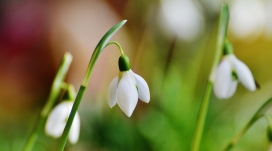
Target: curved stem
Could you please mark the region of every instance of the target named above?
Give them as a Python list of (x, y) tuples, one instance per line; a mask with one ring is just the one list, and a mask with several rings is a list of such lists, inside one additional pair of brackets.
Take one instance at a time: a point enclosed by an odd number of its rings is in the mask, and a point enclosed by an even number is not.
[(265, 102), (257, 111), (249, 121), (240, 132), (235, 135), (222, 150), (223, 151), (227, 151), (233, 148), (239, 141), (242, 137), (247, 131), (259, 118), (263, 117), (266, 111), (271, 108), (272, 104), (272, 98), (271, 98)]
[(83, 96), (89, 81), (92, 70), (94, 66), (99, 55), (106, 46), (111, 37), (126, 23), (126, 20), (124, 20), (115, 25), (105, 34), (97, 45), (93, 53), (88, 66), (87, 70), (85, 74), (85, 78), (84, 79), (77, 95), (74, 103), (70, 114), (66, 125), (63, 133), (61, 139), (60, 145), (58, 150), (61, 151), (63, 151), (65, 146), (70, 129), (74, 119), (76, 113), (80, 104), (81, 100)]
[(76, 94), (75, 89), (73, 85), (69, 84), (67, 90), (69, 100), (74, 101), (75, 100)]
[(64, 94), (62, 98), (62, 99), (66, 101), (70, 101), (74, 102), (75, 101), (76, 93), (75, 89), (73, 85), (69, 84), (63, 82), (63, 85), (61, 86), (66, 86), (62, 88), (66, 90), (67, 90)]
[(272, 118), (269, 114), (265, 114), (264, 117), (265, 117), (267, 122), (269, 126), (272, 126)]
[(213, 84), (215, 71), (218, 64), (222, 55), (223, 45), (224, 47), (224, 41), (226, 37), (228, 24), (229, 16), (228, 6), (227, 5), (223, 3), (222, 6), (220, 16), (219, 28), (217, 40), (217, 45), (214, 58), (212, 67), (208, 83), (207, 83), (202, 101), (200, 107), (198, 116), (195, 129), (194, 135), (191, 146), (191, 151), (198, 151), (200, 146), (201, 141), (205, 123), (207, 113), (209, 105), (209, 102)]
[(64, 82), (62, 82), (60, 86), (62, 89), (68, 89), (69, 85), (68, 83)]
[(65, 53), (60, 65), (57, 73), (53, 82), (49, 96), (45, 105), (43, 109), (42, 110), (37, 123), (32, 132), (24, 148), (24, 151), (31, 151), (38, 137), (38, 131), (41, 129), (45, 122), (46, 118), (47, 117), (55, 102), (60, 93), (63, 81), (67, 73), (69, 68), (72, 61), (72, 56), (69, 52)]
[(124, 20), (120, 22), (112, 27), (102, 38), (97, 45), (92, 55), (86, 72), (85, 75), (82, 85), (86, 87), (88, 84), (93, 67), (94, 66), (97, 59), (102, 50), (103, 50), (112, 36), (125, 24), (127, 20)]
[(114, 41), (111, 41), (110, 43), (109, 41), (105, 47), (110, 46), (108, 45), (114, 44), (118, 47), (121, 54), (121, 55), (125, 55), (124, 54), (123, 50), (121, 46), (118, 42)]

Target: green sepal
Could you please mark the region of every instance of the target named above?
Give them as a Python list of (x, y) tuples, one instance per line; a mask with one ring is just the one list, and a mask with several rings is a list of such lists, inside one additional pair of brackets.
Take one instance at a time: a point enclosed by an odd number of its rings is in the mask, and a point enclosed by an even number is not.
[(265, 117), (267, 121), (267, 126), (268, 124), (267, 129), (267, 138), (270, 143), (272, 142), (272, 117), (268, 114), (266, 114)]
[(267, 130), (267, 137), (269, 142), (272, 142), (272, 129), (271, 125), (268, 125)]
[(122, 55), (121, 57), (120, 55), (118, 62), (120, 72), (121, 71), (126, 71), (130, 70), (130, 64), (129, 59), (126, 55)]
[(69, 100), (70, 101), (71, 99), (71, 102), (73, 98), (72, 98), (71, 94), (67, 91), (65, 91), (63, 95), (63, 98), (61, 99), (65, 100)]
[(74, 86), (70, 84), (69, 83), (68, 87), (63, 96), (63, 100), (72, 101), (74, 101), (76, 96), (76, 92)]
[(233, 47), (231, 43), (229, 42), (225, 42), (224, 44), (223, 53), (224, 55), (233, 54)]

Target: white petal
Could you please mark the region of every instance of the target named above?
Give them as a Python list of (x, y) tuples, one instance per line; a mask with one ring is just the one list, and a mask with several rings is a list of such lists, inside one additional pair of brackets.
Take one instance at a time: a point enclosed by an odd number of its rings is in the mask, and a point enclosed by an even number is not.
[(136, 85), (137, 85), (134, 74), (135, 74), (131, 69), (128, 71), (130, 76), (132, 80), (136, 87)]
[(249, 90), (253, 92), (254, 91), (256, 90), (256, 87), (254, 79), (252, 74), (249, 68), (241, 61), (236, 58), (233, 62), (233, 68), (234, 68), (236, 73), (237, 73), (239, 81)]
[(80, 118), (78, 113), (77, 112), (74, 118), (74, 122), (73, 120), (72, 126), (69, 133), (69, 140), (71, 143), (72, 144), (78, 143), (77, 142), (79, 137), (80, 129)]
[(228, 86), (228, 90), (227, 95), (222, 99), (227, 99), (231, 97), (231, 95), (232, 97), (235, 92), (237, 87), (238, 81), (236, 80), (232, 80), (229, 84)]
[(138, 90), (138, 95), (140, 96), (138, 96), (141, 101), (148, 103), (150, 100), (150, 93), (149, 88), (145, 80), (140, 76), (134, 73), (134, 75), (136, 82)]
[(118, 81), (118, 77), (116, 76), (111, 82), (108, 88), (108, 92), (107, 97), (108, 103), (111, 109), (117, 102), (117, 91)]
[(118, 87), (117, 94), (118, 104), (123, 112), (129, 117), (131, 116), (137, 104), (138, 99), (138, 95), (135, 83), (134, 83), (132, 78), (131, 77), (129, 72), (123, 72), (122, 78), (120, 80)]
[(214, 92), (216, 96), (220, 99), (226, 99), (231, 97), (234, 93), (236, 89), (237, 85), (238, 82), (232, 78), (232, 68), (230, 60), (226, 57), (225, 57), (218, 66), (215, 75), (214, 88)]
[(70, 102), (62, 102), (62, 103), (58, 105), (53, 109), (49, 115), (46, 123), (45, 130), (46, 134), (55, 138), (60, 137), (62, 135), (64, 128), (66, 124), (67, 117), (69, 116), (70, 111), (72, 107), (72, 103)]

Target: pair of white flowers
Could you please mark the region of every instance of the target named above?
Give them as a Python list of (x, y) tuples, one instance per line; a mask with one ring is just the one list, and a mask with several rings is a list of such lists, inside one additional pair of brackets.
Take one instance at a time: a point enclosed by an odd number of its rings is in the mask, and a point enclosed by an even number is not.
[(235, 92), (237, 87), (238, 82), (239, 82), (250, 91), (255, 91), (256, 89), (255, 81), (252, 74), (250, 70), (243, 62), (238, 59), (237, 59), (235, 55), (231, 53), (232, 54), (227, 54), (222, 60), (218, 66), (215, 74), (214, 85), (214, 92), (216, 96), (220, 99), (227, 99), (231, 97)]
[[(130, 69), (129, 60), (127, 56), (123, 55), (119, 58), (119, 67), (120, 71), (119, 75), (114, 78), (110, 84), (108, 90), (108, 102), (111, 109), (117, 102), (122, 111), (129, 117), (131, 116), (138, 102), (138, 98), (144, 102), (148, 103), (150, 99), (150, 94), (148, 86), (146, 82), (143, 78), (136, 74)], [(55, 107), (49, 115), (46, 123), (45, 130), (46, 134), (55, 138), (57, 138), (61, 136), (63, 132), (73, 105), (73, 101), (65, 101)], [(78, 113), (76, 113), (72, 126), (69, 133), (69, 140), (73, 145), (78, 141), (80, 129), (80, 119)]]

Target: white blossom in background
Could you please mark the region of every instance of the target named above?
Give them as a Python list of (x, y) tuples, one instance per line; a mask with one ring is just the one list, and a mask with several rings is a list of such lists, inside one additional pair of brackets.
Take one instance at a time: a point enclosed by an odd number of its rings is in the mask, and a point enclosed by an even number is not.
[(272, 38), (272, 1), (270, 0), (265, 0), (265, 5), (266, 21), (265, 31), (264, 33), (267, 38)]
[(130, 69), (131, 70), (125, 71), (120, 71), (118, 76), (115, 77), (110, 84), (108, 88), (108, 93), (107, 97), (108, 99), (108, 103), (111, 108), (117, 104), (115, 103), (117, 103), (123, 112), (129, 117), (131, 116), (133, 112), (136, 107), (138, 100), (138, 98), (142, 101), (146, 103), (150, 102), (150, 94), (148, 86), (145, 80), (140, 76), (136, 74)]
[(217, 1), (213, 0), (200, 0), (203, 6), (209, 15), (213, 17), (218, 16), (219, 12), (220, 14), (221, 7), (223, 0), (215, 0)]
[[(63, 132), (73, 105), (73, 102), (71, 101), (65, 101), (61, 103), (54, 108), (49, 115), (45, 126), (45, 133), (49, 136), (54, 137), (52, 138), (57, 138), (61, 136)], [(74, 144), (78, 141), (80, 129), (80, 119), (78, 113), (76, 113), (72, 126), (70, 130), (68, 138), (71, 143)]]
[(234, 93), (236, 89), (238, 82), (239, 82), (250, 91), (252, 91), (252, 92), (256, 90), (256, 87), (254, 79), (252, 74), (249, 68), (233, 54), (227, 54), (222, 60), (218, 66), (216, 70), (214, 84), (214, 92), (216, 96), (220, 99), (227, 99), (231, 97)]
[(202, 15), (201, 8), (197, 1), (187, 0), (162, 0), (161, 2), (161, 6), (159, 14), (159, 23), (166, 32), (171, 35), (181, 39), (185, 41), (191, 41), (196, 39), (204, 30), (205, 23), (204, 22), (204, 16)]
[(229, 26), (231, 34), (233, 34), (236, 38), (241, 40), (246, 38), (249, 40), (253, 40), (257, 38), (262, 32), (264, 28), (266, 23), (265, 14), (264, 4), (263, 1), (257, 0), (234, 0), (230, 5), (230, 19)]
[(270, 143), (269, 142), (269, 146), (267, 151), (272, 151), (272, 144)]

